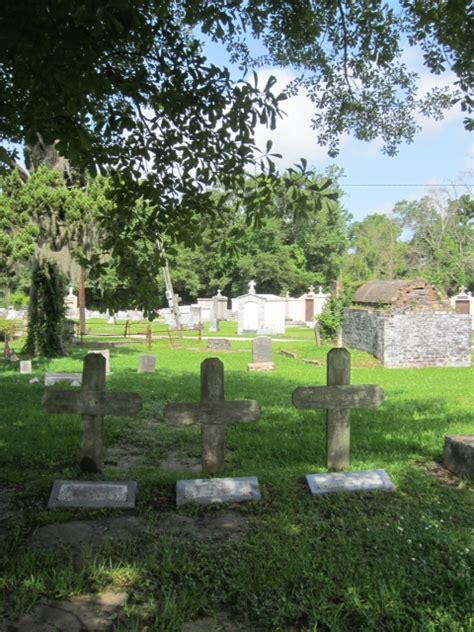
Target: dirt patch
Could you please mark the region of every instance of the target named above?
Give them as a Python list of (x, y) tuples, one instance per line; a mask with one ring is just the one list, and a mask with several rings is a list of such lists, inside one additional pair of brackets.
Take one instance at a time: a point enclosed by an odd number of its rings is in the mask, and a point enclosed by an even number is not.
[(114, 517), (85, 521), (79, 520), (62, 523), (55, 523), (39, 527), (32, 534), (29, 541), (29, 546), (36, 550), (54, 551), (69, 550), (76, 554), (85, 548), (96, 548), (102, 545), (108, 540), (122, 540), (135, 535), (145, 528), (145, 524), (143, 520), (135, 516), (127, 516), (123, 515)]
[(426, 471), (435, 477), (443, 487), (458, 487), (462, 484), (462, 480), (457, 476), (445, 468), (439, 463), (435, 461), (428, 462), (417, 462), (416, 465), (422, 469)]
[(145, 463), (146, 456), (148, 451), (137, 447), (115, 446), (115, 447), (108, 448), (104, 466), (104, 471), (125, 471), (136, 468), (145, 469), (154, 469), (153, 466)]
[(208, 513), (201, 516), (192, 517), (178, 514), (172, 514), (164, 515), (160, 520), (156, 528), (158, 533), (162, 534), (191, 539), (195, 541), (202, 542), (210, 540), (236, 538), (240, 537), (246, 533), (250, 526), (250, 519), (236, 511), (224, 511), (216, 513)]
[(250, 628), (239, 623), (234, 619), (232, 619), (228, 613), (221, 611), (210, 617), (204, 617), (185, 624), (182, 628), (182, 632), (258, 632), (256, 628)]
[(160, 468), (168, 471), (196, 473), (202, 472), (202, 466), (200, 458), (192, 456), (184, 456), (177, 453), (171, 453), (158, 463)]
[(111, 630), (126, 600), (126, 593), (105, 592), (100, 594), (85, 594), (75, 597), (70, 600), (54, 601), (37, 607), (29, 614), (15, 620), (9, 619), (0, 622), (0, 630), (5, 630), (9, 632), (50, 632), (65, 631), (69, 632), (100, 631), (106, 631)]
[(17, 495), (23, 491), (23, 487), (19, 485), (0, 485), (0, 538), (7, 536), (9, 531), (12, 527), (21, 523), (23, 519), (23, 509), (18, 504), (17, 499)]

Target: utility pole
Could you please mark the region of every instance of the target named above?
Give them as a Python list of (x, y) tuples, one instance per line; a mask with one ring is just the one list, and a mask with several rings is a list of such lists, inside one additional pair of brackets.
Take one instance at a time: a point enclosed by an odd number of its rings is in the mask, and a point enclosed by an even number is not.
[(172, 309), (175, 320), (177, 332), (180, 337), (182, 336), (181, 322), (178, 301), (173, 288), (169, 265), (162, 242), (157, 239), (157, 248), (161, 253), (164, 260), (163, 273), (166, 291), (166, 297), (170, 308)]

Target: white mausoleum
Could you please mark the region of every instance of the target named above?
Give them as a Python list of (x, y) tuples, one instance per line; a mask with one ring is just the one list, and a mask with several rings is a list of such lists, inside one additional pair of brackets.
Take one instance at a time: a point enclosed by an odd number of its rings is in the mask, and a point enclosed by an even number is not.
[(232, 300), (232, 311), (237, 312), (238, 316), (238, 334), (249, 333), (276, 335), (285, 334), (286, 299), (273, 294), (257, 294), (255, 290), (256, 283), (253, 280), (249, 282), (249, 292)]

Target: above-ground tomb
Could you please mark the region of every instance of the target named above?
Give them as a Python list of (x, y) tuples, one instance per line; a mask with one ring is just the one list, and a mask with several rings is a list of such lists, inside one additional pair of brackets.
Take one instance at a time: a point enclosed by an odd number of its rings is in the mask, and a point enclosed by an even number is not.
[(372, 281), (365, 284), (356, 292), (352, 306), (345, 311), (343, 329), (343, 342), (345, 346), (369, 352), (381, 361), (387, 367), (398, 368), (441, 366), (439, 367), (471, 367), (471, 315), (456, 313), (445, 298), (424, 279), (412, 280)]

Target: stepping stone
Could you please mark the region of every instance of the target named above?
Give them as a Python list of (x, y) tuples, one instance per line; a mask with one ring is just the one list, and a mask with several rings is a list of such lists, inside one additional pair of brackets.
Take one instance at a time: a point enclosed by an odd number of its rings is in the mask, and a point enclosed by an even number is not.
[(135, 481), (109, 482), (104, 482), (100, 481), (94, 482), (58, 480), (54, 482), (48, 504), (48, 508), (55, 508), (59, 507), (70, 508), (86, 507), (93, 508), (134, 508), (135, 502), (137, 485)]
[(387, 473), (383, 470), (371, 470), (367, 471), (345, 472), (317, 474), (307, 475), (306, 477), (311, 493), (315, 496), (333, 493), (348, 492), (373, 491), (379, 490), (390, 491), (394, 491), (395, 487), (391, 481)]
[(84, 594), (65, 601), (53, 601), (37, 607), (30, 613), (19, 619), (7, 621), (5, 629), (14, 632), (54, 632), (63, 631), (72, 632), (95, 631), (99, 632), (111, 630), (119, 612), (125, 604), (127, 596), (126, 592), (116, 593), (109, 591), (101, 594)]
[(30, 548), (37, 550), (55, 551), (69, 549), (78, 552), (83, 548), (97, 548), (109, 540), (117, 541), (136, 536), (145, 528), (144, 522), (136, 516), (118, 516), (86, 521), (71, 521), (63, 523), (54, 523), (36, 528), (29, 541)]
[(261, 497), (258, 481), (256, 477), (237, 477), (235, 478), (199, 479), (178, 481), (176, 486), (177, 498), (177, 505), (192, 504), (231, 503), (250, 501), (260, 501)]
[(444, 450), (444, 467), (454, 473), (460, 476), (465, 476), (474, 480), (474, 435), (468, 436), (446, 436)]
[(68, 383), (77, 382), (80, 384), (82, 383), (82, 373), (50, 373), (45, 375), (45, 386), (51, 386), (55, 384), (64, 382)]
[(157, 526), (158, 533), (171, 536), (189, 538), (200, 542), (215, 539), (222, 539), (235, 538), (243, 535), (249, 528), (249, 518), (235, 511), (226, 511), (217, 513), (207, 513), (203, 516), (193, 517), (176, 514), (172, 514), (164, 515), (160, 520)]

